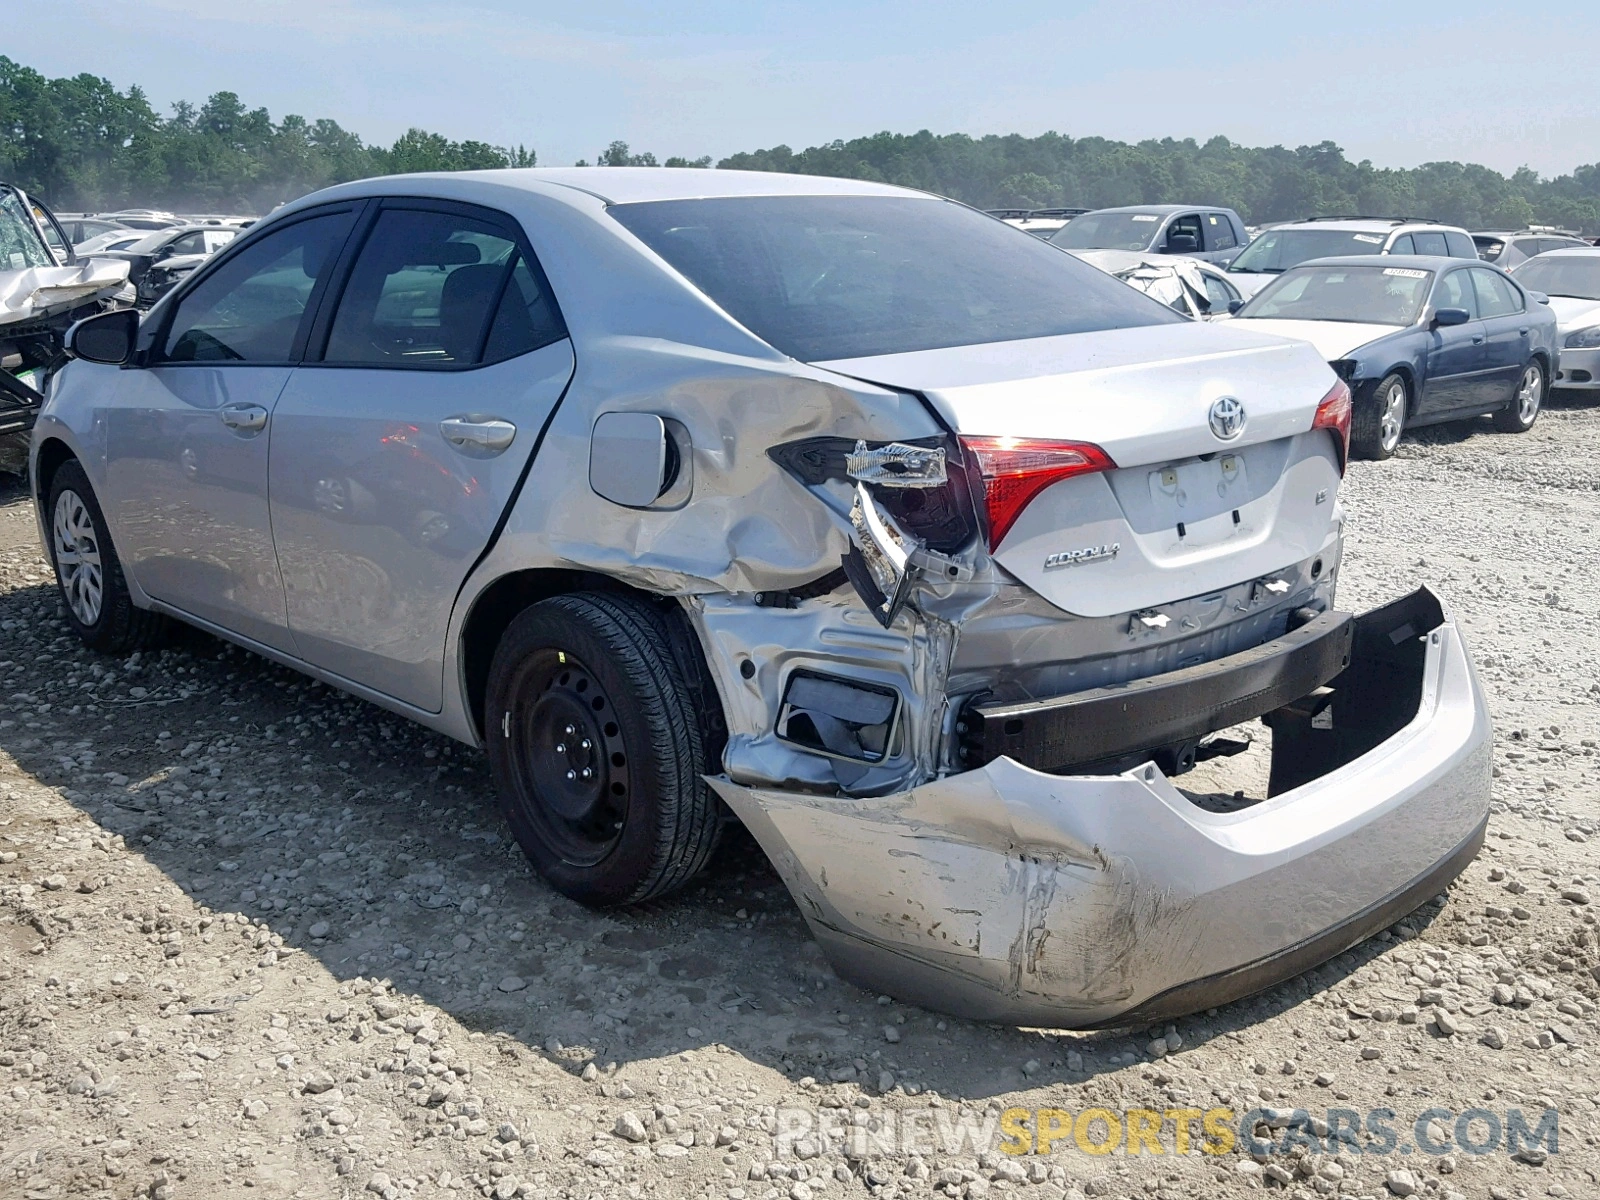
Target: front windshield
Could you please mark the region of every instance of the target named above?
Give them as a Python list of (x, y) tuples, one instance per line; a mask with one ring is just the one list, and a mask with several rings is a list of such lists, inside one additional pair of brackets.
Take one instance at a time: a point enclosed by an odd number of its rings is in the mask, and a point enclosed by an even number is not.
[(56, 263), (23, 204), (18, 192), (5, 187), (0, 193), (0, 270), (19, 270), (38, 267), (54, 267)]
[(1087, 214), (1074, 218), (1050, 239), (1052, 243), (1065, 249), (1113, 249), (1139, 251), (1148, 249), (1160, 226), (1161, 215), (1149, 213), (1101, 212)]
[(1600, 301), (1600, 255), (1574, 254), (1570, 255), (1543, 255), (1532, 258), (1515, 271), (1515, 279), (1527, 289), (1543, 292), (1549, 295)]
[(1416, 322), (1426, 302), (1434, 274), (1430, 271), (1410, 268), (1367, 266), (1313, 266), (1296, 268), (1271, 283), (1237, 314), (1239, 318), (1264, 318), (1329, 321), (1405, 326)]
[(1279, 273), (1313, 258), (1371, 254), (1380, 253), (1386, 239), (1382, 234), (1329, 229), (1280, 229), (1263, 231), (1233, 261), (1227, 269), (1232, 272), (1259, 273)]
[(735, 320), (772, 347), (801, 361), (816, 362), (1169, 323), (1184, 319), (1117, 280), (1032, 236), (953, 202), (921, 197), (858, 196), (750, 196), (613, 204), (608, 213)]

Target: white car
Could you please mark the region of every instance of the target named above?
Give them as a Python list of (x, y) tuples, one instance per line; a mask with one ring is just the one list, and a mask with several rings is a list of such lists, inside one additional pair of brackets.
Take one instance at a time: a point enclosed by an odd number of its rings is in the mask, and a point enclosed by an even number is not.
[(1438, 256), (1475, 260), (1479, 257), (1476, 245), (1465, 229), (1416, 219), (1351, 216), (1329, 216), (1276, 224), (1261, 230), (1227, 266), (1229, 278), (1249, 299), (1284, 271), (1306, 261), (1328, 257), (1384, 254)]
[[(287, 205), (239, 237), (150, 310), (85, 320), (34, 430), (31, 478), (70, 624), (89, 644), (117, 652), (153, 640), (170, 617), (189, 622), (486, 750), (509, 826), (550, 884), (587, 904), (631, 904), (680, 887), (704, 865), (724, 822), (741, 820), (759, 839), (837, 968), (869, 987), (950, 1012), (1051, 1027), (1146, 1023), (1250, 994), (1338, 953), (1435, 896), (1479, 848), (1489, 806), (1490, 720), (1457, 626), (1425, 588), (1359, 618), (1336, 610), (1350, 393), (1308, 344), (1189, 319), (1035, 238), (955, 202), (871, 182), (709, 170), (572, 168), (412, 175), (344, 184)], [(1215, 734), (1259, 716), (1272, 727), (1271, 783), (1183, 789), (1195, 761), (1239, 750)]]
[(1159, 255), (1113, 250), (1075, 251), (1076, 257), (1108, 273), (1185, 315), (1198, 319), (1212, 320), (1227, 316), (1242, 306), (1244, 299), (1223, 268), (1204, 261), (1176, 255)]
[(1600, 389), (1600, 246), (1548, 251), (1522, 263), (1512, 273), (1517, 282), (1530, 290), (1548, 295), (1550, 309), (1556, 314), (1559, 350), (1559, 368), (1552, 381), (1552, 387), (1589, 391)]

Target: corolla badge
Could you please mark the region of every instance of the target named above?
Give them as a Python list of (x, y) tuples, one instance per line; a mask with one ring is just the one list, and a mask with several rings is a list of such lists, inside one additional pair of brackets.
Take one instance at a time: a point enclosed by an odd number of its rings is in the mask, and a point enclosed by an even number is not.
[(1115, 558), (1120, 550), (1120, 543), (1110, 543), (1080, 549), (1053, 553), (1046, 557), (1043, 564), (1045, 571)]
[(1238, 437), (1242, 432), (1246, 423), (1246, 413), (1241, 401), (1231, 396), (1222, 396), (1215, 400), (1210, 408), (1208, 420), (1211, 430), (1219, 440), (1230, 441)]

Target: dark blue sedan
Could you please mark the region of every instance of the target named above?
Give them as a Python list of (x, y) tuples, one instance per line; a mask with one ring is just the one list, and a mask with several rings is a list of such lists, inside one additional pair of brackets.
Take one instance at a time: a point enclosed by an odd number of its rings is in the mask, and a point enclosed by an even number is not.
[(1493, 415), (1497, 430), (1525, 433), (1535, 423), (1549, 382), (1558, 367), (1556, 319), (1544, 295), (1523, 289), (1511, 276), (1487, 264), (1433, 256), (1372, 255), (1311, 260), (1282, 273), (1234, 316), (1262, 329), (1311, 342), (1350, 385), (1354, 399), (1351, 452), (1375, 460), (1391, 456), (1407, 427)]

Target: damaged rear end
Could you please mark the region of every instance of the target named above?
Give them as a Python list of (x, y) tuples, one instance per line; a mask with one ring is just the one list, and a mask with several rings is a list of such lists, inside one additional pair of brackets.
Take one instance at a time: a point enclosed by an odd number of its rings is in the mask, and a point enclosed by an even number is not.
[[(1442, 889), (1478, 849), (1488, 804), (1489, 726), (1483, 698), (1455, 625), (1425, 589), (1360, 617), (1336, 609), (1350, 394), (1304, 346), (1188, 324), (822, 363), (851, 382), (921, 399), (938, 430), (891, 441), (840, 431), (773, 446), (768, 455), (850, 538), (838, 572), (792, 591), (694, 597), (690, 608), (721, 672), (729, 729), (724, 776), (711, 783), (766, 849), (836, 967), (861, 984), (961, 1016), (1063, 1027), (1132, 1023), (1221, 1004), (1306, 969), (1382, 928)], [(1272, 747), (1265, 778), (1239, 789), (1183, 788), (1183, 776), (1205, 759), (1262, 755), (1236, 727), (1249, 722)]]

